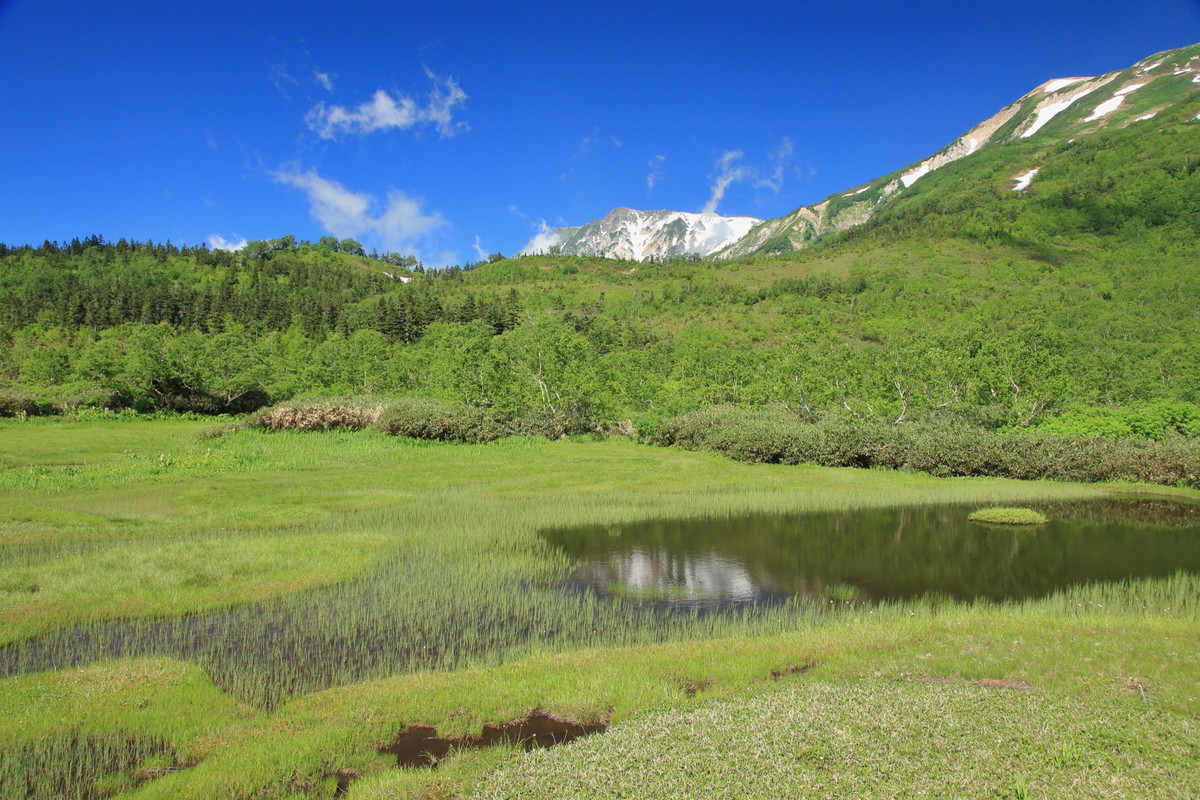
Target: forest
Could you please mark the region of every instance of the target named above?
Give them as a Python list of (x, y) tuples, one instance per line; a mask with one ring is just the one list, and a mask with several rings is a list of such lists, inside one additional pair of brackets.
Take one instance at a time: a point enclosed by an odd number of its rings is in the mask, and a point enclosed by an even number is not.
[[(240, 414), (275, 404), (349, 398), (372, 406), (397, 398), (420, 398), (499, 421), (507, 430), (558, 435), (631, 427), (648, 434), (664, 418), (713, 407), (780, 410), (801, 423), (834, 419), (869, 425), (948, 421), (994, 432), (1030, 428), (1063, 435), (1135, 437), (1196, 436), (1200, 417), (1200, 272), (1200, 184), (1194, 127), (1118, 130), (1075, 142), (1001, 145), (933, 173), (867, 223), (806, 250), (724, 262), (685, 260), (648, 264), (559, 255), (490, 258), (486, 263), (427, 270), (416, 257), (365, 252), (357, 242), (326, 237), (315, 243), (289, 237), (249, 243), (240, 253), (91, 237), (31, 246), (0, 245), (0, 415), (56, 414), (78, 408)], [(1037, 184), (1019, 193), (1006, 186), (1013, 163), (1041, 163)]]

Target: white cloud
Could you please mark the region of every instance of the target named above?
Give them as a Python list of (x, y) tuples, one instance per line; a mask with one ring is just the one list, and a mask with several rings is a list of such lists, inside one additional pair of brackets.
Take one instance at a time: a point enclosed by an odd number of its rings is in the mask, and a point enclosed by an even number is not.
[(663, 176), (662, 167), (666, 157), (662, 155), (657, 155), (648, 162), (648, 166), (651, 170), (646, 179), (648, 189), (653, 189), (657, 183)]
[(322, 139), (333, 139), (340, 133), (367, 133), (395, 128), (407, 129), (424, 124), (432, 125), (444, 138), (468, 129), (466, 123), (453, 121), (453, 113), (468, 97), (452, 77), (441, 77), (426, 68), (426, 74), (434, 84), (424, 105), (419, 105), (413, 98), (400, 94), (393, 95), (382, 89), (376, 91), (370, 100), (352, 109), (337, 105), (327, 106), (322, 102), (313, 107), (304, 118), (308, 126)]
[(525, 254), (544, 253), (549, 251), (550, 247), (562, 244), (563, 238), (542, 219), (539, 222), (537, 234), (520, 250), (518, 254)]
[(433, 82), (434, 86), (429, 95), (429, 101), (424, 111), (425, 119), (433, 123), (443, 137), (452, 136), (461, 131), (469, 130), (469, 126), (462, 122), (454, 122), (452, 118), (454, 108), (461, 105), (469, 97), (451, 76), (441, 78), (426, 67), (426, 75)]
[(474, 240), (473, 247), (478, 261), (486, 261), (489, 255), (486, 250), (482, 247), (480, 235), (475, 235)]
[(327, 73), (314, 70), (313, 75), (315, 82), (327, 91), (332, 92), (334, 88), (331, 76)]
[(247, 243), (247, 239), (238, 236), (236, 241), (229, 241), (219, 234), (211, 234), (207, 239), (209, 246), (214, 250), (238, 251), (244, 248)]
[(713, 180), (709, 199), (703, 208), (702, 213), (714, 213), (730, 184), (751, 178), (754, 174), (752, 170), (744, 166), (733, 164), (745, 155), (739, 150), (726, 151), (717, 161), (714, 168), (719, 172)]
[(794, 145), (789, 137), (783, 137), (778, 147), (768, 155), (771, 166), (770, 175), (763, 176), (762, 171), (758, 168), (738, 163), (745, 157), (742, 150), (732, 150), (724, 152), (714, 165), (715, 176), (711, 177), (710, 198), (701, 211), (707, 213), (716, 212), (718, 206), (730, 186), (737, 182), (753, 181), (754, 188), (764, 188), (776, 193), (782, 189), (787, 161), (791, 159), (795, 151)]
[(301, 173), (296, 167), (272, 173), (275, 180), (302, 190), (308, 197), (311, 215), (330, 233), (339, 237), (366, 237), (388, 250), (415, 251), (414, 243), (430, 235), (449, 223), (439, 212), (425, 213), (420, 202), (397, 190), (390, 191), (382, 204), (373, 195), (351, 191), (338, 182), (321, 177), (314, 168)]
[(785, 163), (795, 154), (794, 146), (789, 137), (784, 137), (776, 150), (769, 155), (773, 167), (771, 177), (761, 178), (756, 182), (755, 187), (766, 188), (777, 193), (782, 189), (784, 175)]

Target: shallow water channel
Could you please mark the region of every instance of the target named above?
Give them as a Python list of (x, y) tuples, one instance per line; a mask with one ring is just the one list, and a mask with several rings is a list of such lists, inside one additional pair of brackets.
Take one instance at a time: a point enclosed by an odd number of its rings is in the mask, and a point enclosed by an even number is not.
[(1107, 500), (1032, 505), (1051, 519), (1047, 524), (1031, 526), (988, 525), (968, 521), (968, 514), (979, 507), (942, 506), (874, 509), (819, 514), (755, 516), (714, 520), (665, 520), (544, 532), (545, 537), (581, 565), (567, 580), (568, 586), (671, 606), (714, 607), (780, 601), (790, 598), (869, 602), (907, 599), (933, 593), (961, 600), (1014, 600), (1044, 596), (1060, 588), (1091, 582), (1169, 576), (1179, 571), (1200, 573), (1200, 505), (1158, 500)]

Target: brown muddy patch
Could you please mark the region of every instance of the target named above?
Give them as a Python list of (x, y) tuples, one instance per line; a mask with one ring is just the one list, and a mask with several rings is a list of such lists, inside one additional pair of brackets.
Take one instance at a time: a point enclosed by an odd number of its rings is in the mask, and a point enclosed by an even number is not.
[(581, 722), (555, 716), (541, 709), (534, 709), (528, 716), (501, 725), (485, 724), (481, 736), (439, 737), (434, 726), (424, 725), (412, 725), (400, 731), (390, 744), (379, 749), (380, 754), (395, 755), (398, 766), (434, 766), (454, 749), (488, 747), (503, 743), (517, 744), (527, 750), (550, 747), (608, 729), (609, 721)]

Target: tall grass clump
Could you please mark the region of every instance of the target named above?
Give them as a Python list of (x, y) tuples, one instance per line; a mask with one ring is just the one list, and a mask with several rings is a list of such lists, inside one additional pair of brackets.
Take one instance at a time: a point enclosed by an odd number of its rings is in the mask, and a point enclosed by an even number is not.
[(111, 795), (179, 768), (168, 742), (157, 739), (114, 733), (91, 735), (74, 730), (46, 736), (34, 742), (4, 748), (0, 760), (0, 800), (90, 800)]

